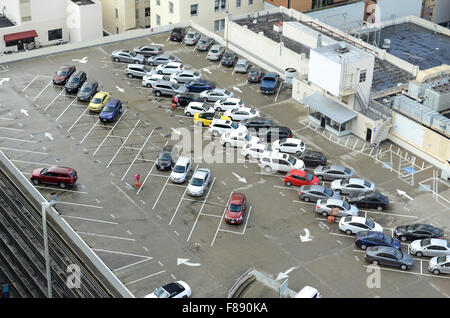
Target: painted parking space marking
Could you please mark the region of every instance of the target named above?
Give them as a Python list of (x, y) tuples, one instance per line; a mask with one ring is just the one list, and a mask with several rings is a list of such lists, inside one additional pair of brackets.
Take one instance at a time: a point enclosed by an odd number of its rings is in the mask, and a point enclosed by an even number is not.
[[(135, 124), (134, 126), (128, 135), (125, 140), (119, 148), (106, 167), (106, 168), (110, 168), (109, 167), (119, 153), (120, 151), (126, 143), (127, 141), (134, 131), (139, 123), (140, 123), (140, 120), (138, 120)], [(98, 122), (100, 121), (99, 119)]]
[(116, 222), (102, 220), (89, 218), (80, 217), (76, 216), (72, 216), (64, 214), (65, 215), (61, 215), (61, 217), (66, 218), (74, 219), (78, 219), (88, 221), (102, 223), (116, 225), (120, 224)]
[(43, 186), (35, 186), (36, 188), (48, 190), (55, 191), (69, 192), (74, 193), (84, 194), (88, 194), (88, 192), (73, 190), (64, 189), (60, 188), (56, 188)]
[(48, 155), (48, 153), (36, 151), (27, 150), (23, 149), (13, 148), (4, 147), (0, 147), (0, 149), (12, 151), (15, 151), (29, 153), (45, 155)]
[(125, 109), (121, 115), (119, 119), (110, 130), (106, 137), (103, 140), (96, 149), (93, 154), (94, 157), (98, 151), (107, 139), (107, 138), (111, 136), (111, 134), (122, 119), (127, 111), (127, 109)]
[[(148, 141), (151, 137), (154, 131), (154, 128), (147, 137), (145, 141), (141, 147), (133, 160), (131, 164), (128, 168), (124, 174), (121, 179), (121, 181), (123, 181), (131, 168), (134, 164), (138, 157), (140, 155)], [(125, 144), (126, 140), (124, 143)]]
[(93, 236), (105, 238), (115, 239), (119, 240), (132, 241), (136, 241), (136, 240), (131, 238), (127, 238), (115, 236), (106, 235), (93, 233), (84, 232), (80, 232), (76, 231), (78, 234), (82, 235)]
[(33, 99), (33, 101), (37, 101), (35, 100), (48, 88), (52, 83), (52, 81), (51, 81), (37, 94), (39, 95), (36, 95)]
[(49, 103), (51, 104), (48, 104), (44, 110), (45, 111), (47, 111), (50, 106), (53, 105), (53, 104), (60, 96), (64, 91), (63, 88), (58, 95)]
[(158, 272), (141, 278), (132, 281), (124, 284), (124, 285), (128, 285), (141, 281), (160, 274), (166, 272), (166, 270), (165, 270)]
[(41, 165), (50, 167), (55, 165), (43, 163), (37, 162), (27, 161), (15, 159), (11, 159), (12, 162), (16, 162), (28, 164), (39, 165), (37, 166)]
[(84, 141), (96, 126), (100, 123), (100, 119), (98, 119), (88, 132), (86, 134), (80, 142), (81, 145)]
[(61, 201), (57, 201), (58, 206), (59, 205), (63, 204), (64, 205), (68, 205), (79, 206), (98, 209), (103, 209), (103, 206), (98, 206), (94, 205), (84, 204), (69, 202)]
[(24, 142), (35, 143), (38, 141), (30, 140), (20, 139), (14, 138), (4, 137), (0, 136), (0, 139), (9, 140), (17, 141), (20, 142)]
[(75, 97), (72, 101), (63, 111), (56, 119), (56, 122), (59, 121), (59, 120), (63, 115), (74, 103), (77, 99)]

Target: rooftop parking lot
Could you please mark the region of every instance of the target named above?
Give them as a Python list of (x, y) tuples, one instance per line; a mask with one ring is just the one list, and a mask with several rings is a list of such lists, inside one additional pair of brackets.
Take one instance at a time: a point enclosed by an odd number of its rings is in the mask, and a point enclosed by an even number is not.
[[(238, 149), (224, 148), (207, 134), (202, 136), (204, 148), (211, 143), (218, 144), (216, 155), (232, 154), (240, 163), (204, 162), (192, 152), (193, 169), (210, 168), (212, 175), (210, 186), (201, 198), (192, 198), (186, 192), (187, 184), (174, 184), (169, 179), (170, 171), (158, 171), (154, 165), (163, 146), (177, 143), (176, 136), (182, 127), (194, 132), (193, 120), (179, 108), (171, 110), (171, 97), (155, 97), (150, 88), (142, 87), (140, 79), (127, 78), (124, 71), (127, 64), (112, 62), (109, 54), (118, 49), (129, 49), (146, 44), (160, 44), (166, 53), (177, 56), (187, 69), (196, 69), (220, 88), (225, 88), (278, 124), (289, 127), (296, 137), (304, 141), (307, 149), (324, 152), (330, 164), (339, 164), (353, 169), (359, 177), (374, 182), (378, 191), (390, 197), (390, 209), (383, 211), (360, 209), (360, 215), (373, 218), (384, 227), (385, 233), (391, 235), (395, 226), (414, 223), (428, 223), (443, 229), (447, 236), (450, 230), (449, 186), (440, 181), (437, 202), (430, 190), (434, 171), (428, 164), (410, 156), (402, 149), (388, 143), (377, 149), (373, 149), (360, 140), (349, 137), (339, 139), (310, 124), (305, 109), (290, 98), (290, 90), (284, 87), (272, 95), (261, 94), (258, 84), (248, 83), (245, 75), (206, 59), (207, 52), (198, 52), (191, 46), (169, 41), (167, 33), (12, 63), (0, 68), (2, 78), (10, 78), (0, 84), (0, 148), (28, 178), (34, 169), (56, 165), (77, 169), (79, 179), (73, 188), (61, 189), (54, 186), (38, 185), (38, 189), (48, 198), (51, 192), (58, 192), (57, 209), (136, 297), (142, 297), (172, 280), (183, 280), (192, 287), (192, 297), (225, 297), (236, 278), (252, 266), (276, 278), (278, 274), (294, 268), (289, 274), (289, 288), (299, 290), (306, 285), (315, 286), (324, 297), (448, 297), (450, 293), (449, 274), (434, 275), (427, 270), (428, 258), (416, 258), (415, 269), (408, 271), (381, 266), (381, 288), (368, 288), (366, 282), (369, 275), (363, 252), (355, 246), (353, 237), (339, 230), (337, 222), (331, 225), (326, 218), (314, 212), (315, 204), (298, 199), (298, 187), (285, 187), (282, 174), (267, 174), (252, 160), (245, 160)], [(123, 110), (115, 122), (104, 123), (73, 95), (66, 94), (63, 87), (52, 85), (53, 73), (62, 65), (72, 65), (100, 83), (101, 89), (123, 102)], [(230, 193), (245, 192), (248, 202), (242, 225), (229, 225), (222, 219)], [(142, 186), (136, 190), (133, 177), (140, 173)], [(416, 172), (413, 176), (403, 171), (410, 167)], [(187, 263), (178, 264), (177, 259), (188, 259)], [(301, 240), (308, 232), (311, 240)], [(400, 195), (397, 190), (405, 191), (406, 195)], [(408, 251), (404, 242), (403, 251)]]

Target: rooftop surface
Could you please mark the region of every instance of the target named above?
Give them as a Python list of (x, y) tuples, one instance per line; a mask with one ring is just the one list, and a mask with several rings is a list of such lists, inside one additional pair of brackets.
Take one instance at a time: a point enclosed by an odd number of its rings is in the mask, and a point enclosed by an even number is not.
[(386, 38), (391, 40), (391, 47), (387, 52), (408, 62), (419, 66), (421, 70), (427, 69), (449, 63), (450, 59), (450, 38), (444, 34), (438, 33), (413, 23), (408, 22), (386, 27), (381, 30), (380, 46)]
[(14, 26), (14, 22), (13, 24), (8, 18), (3, 16), (4, 17), (0, 16), (0, 28), (11, 27), (9, 26)]

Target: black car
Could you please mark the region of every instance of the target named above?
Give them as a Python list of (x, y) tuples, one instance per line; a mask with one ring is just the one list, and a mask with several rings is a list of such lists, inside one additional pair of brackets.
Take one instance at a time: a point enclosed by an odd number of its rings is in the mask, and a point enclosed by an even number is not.
[(267, 129), (260, 129), (258, 133), (258, 137), (263, 141), (270, 142), (275, 140), (287, 138), (291, 138), (292, 136), (292, 132), (288, 127), (282, 126), (272, 126), (271, 128)]
[(74, 66), (65, 65), (63, 66), (62, 66), (56, 71), (54, 76), (53, 79), (53, 84), (56, 85), (65, 85), (65, 84), (72, 74), (76, 71), (76, 67)]
[(389, 205), (389, 201), (388, 197), (378, 192), (369, 192), (353, 196), (349, 196), (346, 201), (350, 204), (355, 205), (359, 208), (367, 208), (376, 209), (380, 211), (387, 209)]
[(164, 171), (172, 169), (175, 164), (175, 162), (173, 152), (174, 149), (173, 146), (167, 146), (165, 147), (164, 147), (157, 159), (155, 165), (158, 170), (162, 170)]
[(178, 94), (173, 97), (172, 102), (176, 104), (177, 107), (185, 107), (191, 102), (203, 102), (199, 97), (193, 94), (188, 94)]
[(84, 83), (87, 79), (87, 74), (83, 71), (78, 71), (73, 74), (72, 75), (67, 82), (66, 81), (65, 88), (66, 92), (71, 93), (77, 93), (79, 89)]
[(90, 101), (94, 95), (98, 92), (99, 85), (98, 82), (94, 81), (85, 81), (85, 82), (79, 90), (77, 95), (77, 99), (80, 101), (85, 102)]
[(186, 30), (183, 28), (174, 28), (171, 33), (170, 38), (171, 41), (175, 41), (182, 42), (186, 34)]
[(412, 224), (408, 225), (398, 226), (394, 231), (394, 237), (402, 241), (410, 240), (410, 241), (429, 238), (437, 238), (442, 239), (444, 238), (444, 234), (443, 230), (427, 224)]
[(261, 129), (267, 129), (273, 126), (273, 124), (271, 120), (263, 117), (254, 117), (256, 118), (251, 118), (244, 120), (243, 120), (239, 123), (246, 127), (249, 129), (251, 129), (257, 132)]
[(307, 167), (316, 167), (320, 165), (326, 165), (327, 161), (326, 157), (323, 153), (316, 151), (306, 150), (302, 153), (297, 154), (299, 155), (295, 155), (295, 157), (301, 159)]
[(234, 66), (237, 61), (238, 57), (237, 55), (231, 52), (226, 52), (223, 56), (221, 62), (221, 63), (223, 66), (227, 66), (231, 67)]
[(262, 77), (263, 77), (263, 74), (261, 69), (257, 67), (252, 67), (249, 72), (248, 75), (248, 82), (254, 83), (258, 83), (260, 82)]

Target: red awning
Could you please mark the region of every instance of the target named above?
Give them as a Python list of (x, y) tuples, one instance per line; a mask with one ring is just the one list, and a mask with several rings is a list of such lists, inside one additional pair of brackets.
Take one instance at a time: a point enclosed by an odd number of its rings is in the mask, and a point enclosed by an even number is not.
[(35, 30), (30, 30), (32, 31), (27, 31), (4, 35), (4, 41), (6, 42), (10, 42), (20, 40), (37, 37), (38, 36)]

